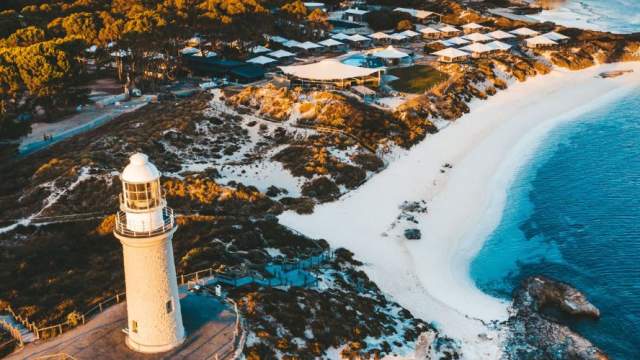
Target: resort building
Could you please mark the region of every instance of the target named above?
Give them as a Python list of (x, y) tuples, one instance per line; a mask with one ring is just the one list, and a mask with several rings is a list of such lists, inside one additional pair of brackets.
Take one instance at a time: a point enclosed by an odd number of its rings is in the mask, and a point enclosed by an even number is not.
[(332, 34), (331, 38), (336, 40), (343, 41), (349, 39), (351, 35), (350, 35), (343, 33), (338, 33), (333, 35)]
[(261, 54), (271, 52), (272, 50), (264, 46), (259, 45), (250, 49), (250, 52), (253, 54)]
[(145, 353), (165, 352), (178, 346), (184, 342), (186, 335), (183, 325), (173, 252), (172, 238), (177, 228), (172, 209), (167, 206), (160, 183), (160, 173), (144, 154), (136, 153), (130, 157), (130, 161), (121, 174), (120, 179), (124, 190), (120, 197), (120, 209), (117, 213), (114, 234), (121, 242), (123, 249), (127, 314), (126, 344), (132, 350)]
[(444, 41), (445, 44), (449, 44), (446, 46), (460, 46), (469, 44), (471, 41), (463, 37), (454, 37)]
[(282, 42), (282, 47), (283, 46), (290, 49), (297, 48), (301, 45), (301, 43), (295, 40), (289, 40), (283, 43)]
[(345, 39), (347, 41), (353, 46), (358, 48), (362, 48), (370, 46), (372, 42), (372, 39), (359, 34), (354, 34)]
[(525, 39), (524, 42), (526, 47), (535, 49), (536, 48), (541, 48), (552, 47), (558, 45), (558, 43), (546, 37), (539, 35), (541, 36), (536, 36), (531, 38)]
[(491, 42), (486, 44), (486, 45), (492, 49), (492, 52), (501, 52), (510, 50), (512, 47), (512, 45), (499, 41), (496, 40)]
[(358, 23), (364, 23), (365, 21), (365, 15), (370, 12), (366, 10), (356, 9), (351, 8), (346, 10), (345, 10), (342, 15), (342, 20)]
[(321, 2), (304, 2), (303, 4), (309, 13), (317, 9), (319, 9), (326, 12), (327, 10), (325, 3)]
[(463, 62), (469, 59), (470, 55), (469, 53), (459, 50), (455, 48), (448, 48), (432, 53), (432, 55), (438, 56), (438, 61), (448, 63), (459, 62)]
[(443, 37), (452, 37), (462, 35), (463, 33), (461, 30), (455, 27), (450, 25), (445, 26), (438, 29), (441, 33)]
[(325, 47), (325, 49), (333, 51), (346, 51), (348, 48), (347, 44), (344, 43), (340, 41), (331, 38), (324, 40), (317, 43)]
[(381, 75), (381, 69), (367, 68), (344, 64), (335, 59), (326, 59), (316, 63), (303, 65), (281, 66), (280, 68), (293, 86), (328, 88), (347, 88), (352, 86), (361, 85), (377, 87), (380, 85)]
[(280, 36), (270, 36), (268, 41), (279, 44), (283, 44), (288, 41), (290, 40)]
[(556, 32), (552, 31), (541, 35), (542, 36), (558, 43), (566, 43), (571, 38), (569, 37), (564, 35)]
[(501, 30), (498, 30), (485, 34), (496, 40), (505, 40), (512, 39), (516, 38), (516, 36), (507, 32)]
[(422, 10), (407, 8), (398, 7), (393, 10), (396, 11), (406, 13), (412, 16), (416, 21), (424, 24), (429, 23), (436, 23), (441, 21), (442, 15), (431, 11)]
[(407, 42), (408, 40), (408, 38), (404, 35), (400, 33), (394, 33), (389, 35), (389, 39), (390, 39), (392, 43), (398, 44)]
[(293, 60), (295, 56), (295, 54), (287, 51), (285, 50), (276, 50), (278, 51), (271, 52), (267, 54), (267, 56), (278, 60), (279, 61), (286, 61)]
[(409, 39), (413, 39), (420, 36), (421, 34), (412, 30), (406, 30), (397, 34), (402, 35), (408, 38)]
[(484, 34), (476, 32), (477, 33), (473, 33), (463, 36), (463, 38), (472, 42), (488, 42), (493, 40), (494, 39)]
[(425, 39), (439, 39), (441, 35), (441, 32), (433, 28), (429, 27), (425, 27), (425, 28), (419, 30), (419, 31)]
[(268, 66), (277, 63), (277, 60), (274, 59), (269, 57), (260, 55), (260, 56), (255, 57), (248, 60), (245, 62), (264, 66)]
[(306, 52), (311, 53), (318, 52), (319, 50), (320, 52), (323, 47), (322, 45), (317, 44), (310, 41), (305, 41), (304, 43), (300, 43), (296, 46)]
[(468, 45), (461, 48), (460, 49), (460, 50), (471, 53), (472, 57), (477, 58), (482, 57), (490, 53), (495, 50), (494, 49), (485, 44), (477, 42)]
[(368, 36), (373, 39), (375, 43), (379, 44), (383, 44), (391, 42), (391, 36), (383, 32), (377, 32), (369, 35)]
[(467, 34), (475, 32), (479, 32), (487, 29), (485, 28), (487, 27), (478, 24), (476, 23), (469, 23), (462, 26), (462, 28), (464, 33)]
[(540, 33), (536, 31), (526, 27), (523, 27), (510, 31), (510, 33), (517, 36), (518, 37), (522, 38), (538, 36)]

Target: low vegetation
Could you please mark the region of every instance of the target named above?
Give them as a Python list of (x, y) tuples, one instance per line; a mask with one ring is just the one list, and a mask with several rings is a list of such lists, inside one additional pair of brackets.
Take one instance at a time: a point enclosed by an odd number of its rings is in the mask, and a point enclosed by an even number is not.
[(390, 69), (388, 73), (390, 75), (398, 77), (399, 78), (389, 84), (396, 90), (403, 92), (420, 94), (447, 80), (450, 77), (446, 74), (428, 65), (413, 65), (413, 66)]

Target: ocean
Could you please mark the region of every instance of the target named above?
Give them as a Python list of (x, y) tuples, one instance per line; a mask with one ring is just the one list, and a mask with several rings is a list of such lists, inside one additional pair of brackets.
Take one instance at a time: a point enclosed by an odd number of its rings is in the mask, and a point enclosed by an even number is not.
[(567, 282), (584, 292), (601, 311), (601, 320), (565, 320), (567, 324), (607, 352), (614, 359), (632, 360), (640, 359), (640, 114), (640, 86), (637, 91), (555, 128), (539, 146), (532, 158), (520, 168), (510, 188), (499, 225), (492, 232), (471, 264), (471, 277), (480, 289), (493, 296), (509, 299), (514, 288), (526, 276), (540, 274)]
[(546, 11), (532, 17), (542, 21), (552, 21), (567, 26), (572, 26), (596, 30), (609, 31), (616, 33), (627, 33), (640, 32), (640, 0), (567, 0), (564, 5), (554, 10)]

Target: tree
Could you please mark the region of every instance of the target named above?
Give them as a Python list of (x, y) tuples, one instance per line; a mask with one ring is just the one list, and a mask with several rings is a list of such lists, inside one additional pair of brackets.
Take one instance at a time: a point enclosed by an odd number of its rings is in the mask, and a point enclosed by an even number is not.
[(85, 12), (71, 14), (62, 20), (62, 26), (65, 32), (66, 36), (77, 36), (83, 38), (88, 44), (92, 44), (96, 42), (98, 38), (98, 25), (93, 14)]
[(34, 26), (30, 26), (25, 28), (19, 29), (14, 33), (10, 35), (7, 39), (3, 41), (2, 45), (8, 47), (13, 47), (17, 46), (22, 47), (32, 45), (41, 42), (45, 40), (45, 32), (41, 29)]
[(289, 16), (293, 20), (297, 20), (299, 21), (303, 19), (307, 16), (307, 9), (302, 1), (296, 0), (295, 1), (285, 4), (281, 7), (281, 11)]
[(404, 19), (406, 20), (401, 20), (397, 23), (396, 28), (397, 31), (411, 30), (413, 29), (413, 25), (411, 21)]

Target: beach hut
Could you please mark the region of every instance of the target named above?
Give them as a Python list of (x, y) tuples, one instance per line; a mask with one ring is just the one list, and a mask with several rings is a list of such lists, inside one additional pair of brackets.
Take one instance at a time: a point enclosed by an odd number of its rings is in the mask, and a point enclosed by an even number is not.
[(470, 44), (468, 43), (472, 42), (462, 37), (454, 37), (447, 40), (446, 39), (446, 43), (455, 46), (460, 46)]
[(441, 34), (441, 32), (440, 31), (430, 27), (426, 27), (424, 28), (419, 30), (419, 31), (425, 39), (436, 39), (440, 38)]
[(403, 35), (400, 33), (394, 33), (389, 35), (389, 40), (390, 38), (391, 42), (397, 44), (406, 42), (409, 39), (404, 35)]
[(558, 43), (546, 37), (539, 35), (541, 36), (537, 36), (530, 38), (525, 39), (524, 42), (526, 47), (534, 49), (539, 48), (543, 48), (552, 47), (558, 45)]
[(277, 63), (277, 60), (266, 56), (261, 55), (256, 57), (255, 57), (248, 60), (245, 62), (250, 63), (265, 66), (273, 65), (273, 64)]
[(496, 40), (491, 42), (486, 44), (486, 45), (492, 49), (492, 52), (500, 52), (507, 51), (511, 49), (512, 45)]
[(331, 88), (346, 88), (351, 86), (360, 85), (379, 86), (381, 74), (381, 70), (348, 65), (341, 62), (335, 59), (326, 59), (316, 63), (302, 65), (282, 66), (280, 68), (290, 81), (292, 86)]
[(251, 48), (250, 51), (253, 54), (259, 54), (271, 52), (272, 50), (264, 46), (258, 45)]
[(331, 38), (339, 41), (343, 41), (348, 39), (351, 35), (350, 35), (343, 33), (336, 33), (338, 34), (331, 35)]
[(494, 51), (494, 49), (485, 44), (476, 42), (475, 42), (471, 44), (460, 48), (460, 50), (471, 53), (472, 57), (477, 58), (479, 58), (489, 54), (490, 53)]
[(301, 43), (295, 40), (289, 40), (281, 44), (283, 45), (283, 46), (290, 49), (295, 48), (300, 48), (298, 47), (302, 44)]
[(452, 37), (462, 35), (463, 33), (461, 30), (455, 27), (450, 25), (445, 26), (438, 29), (441, 33), (443, 37)]
[(279, 44), (283, 44), (290, 40), (280, 36), (270, 36), (269, 39), (270, 42), (273, 42)]
[(536, 31), (526, 27), (523, 27), (510, 31), (510, 33), (517, 36), (518, 37), (522, 38), (538, 36), (540, 33)]
[(475, 32), (479, 32), (484, 30), (487, 28), (486, 27), (473, 22), (471, 23), (469, 23), (462, 26), (460, 27), (462, 28), (464, 33), (467, 34)]
[(365, 21), (365, 15), (370, 12), (369, 11), (360, 9), (355, 9), (352, 8), (345, 10), (342, 15), (342, 20), (358, 23), (364, 23)]
[(554, 31), (553, 31), (540, 35), (542, 36), (558, 43), (566, 43), (570, 39), (569, 37)]
[(331, 38), (324, 40), (317, 43), (323, 46), (324, 46), (326, 50), (339, 51), (346, 51), (348, 47), (345, 43), (339, 41)]
[(470, 54), (466, 52), (459, 50), (455, 48), (448, 48), (432, 53), (432, 55), (438, 56), (438, 61), (448, 63), (465, 61), (469, 58)]
[(354, 34), (345, 39), (345, 40), (356, 47), (362, 48), (370, 46), (372, 42), (372, 39), (359, 34)]
[(473, 33), (463, 36), (463, 38), (472, 42), (488, 42), (493, 40), (494, 39), (484, 34), (476, 32), (477, 33)]
[(383, 32), (377, 32), (372, 34), (368, 35), (371, 39), (372, 38), (375, 43), (379, 44), (388, 43), (391, 41), (391, 37), (387, 34)]
[(285, 62), (293, 60), (295, 56), (295, 54), (287, 51), (285, 50), (278, 50), (267, 54), (268, 57), (273, 58), (281, 62)]
[(302, 43), (300, 43), (296, 46), (306, 52), (311, 53), (320, 51), (323, 47), (322, 45), (317, 44), (310, 41), (306, 41)]
[(441, 18), (441, 14), (429, 11), (409, 8), (396, 7), (393, 11), (406, 13), (412, 16), (416, 22), (424, 24), (434, 22), (440, 22)]
[(506, 40), (516, 38), (516, 36), (507, 32), (501, 30), (497, 30), (486, 34), (487, 35), (493, 39), (498, 40)]
[(409, 54), (397, 49), (390, 45), (387, 48), (373, 52), (371, 55), (378, 58), (383, 59), (387, 65), (397, 65), (401, 63), (411, 63), (412, 59)]

